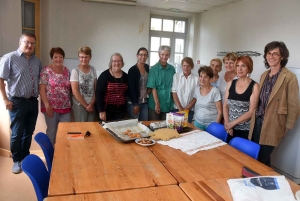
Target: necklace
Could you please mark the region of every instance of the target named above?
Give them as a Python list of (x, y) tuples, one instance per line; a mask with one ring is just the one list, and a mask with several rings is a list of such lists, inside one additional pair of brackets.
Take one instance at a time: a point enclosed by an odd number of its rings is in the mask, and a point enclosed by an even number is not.
[[(110, 70), (112, 74), (112, 75), (114, 78), (116, 83), (117, 83), (119, 84), (117, 85), (122, 84), (122, 76), (120, 77), (121, 81), (120, 83), (118, 82), (112, 70)], [(118, 77), (118, 79), (119, 79), (119, 78)]]

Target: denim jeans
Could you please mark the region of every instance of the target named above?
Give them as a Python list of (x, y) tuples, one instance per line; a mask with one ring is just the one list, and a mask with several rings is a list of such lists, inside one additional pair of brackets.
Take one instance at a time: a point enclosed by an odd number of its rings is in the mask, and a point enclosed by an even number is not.
[(138, 119), (140, 121), (148, 121), (148, 104), (146, 103), (141, 103), (143, 104), (139, 104), (140, 109), (140, 113), (139, 111), (138, 115), (134, 115), (133, 112), (134, 106), (133, 104), (129, 104), (127, 105), (128, 111), (128, 116), (129, 118)]
[(48, 113), (44, 112), (45, 119), (47, 127), (46, 132), (46, 134), (49, 138), (53, 146), (55, 145), (56, 139), (57, 129), (59, 121), (60, 122), (70, 122), (70, 113), (66, 113), (62, 114), (62, 113), (53, 112), (53, 117), (50, 118), (47, 114)]
[(13, 162), (21, 162), (26, 156), (30, 154), (29, 150), (31, 145), (32, 137), (33, 133), (35, 129), (38, 112), (38, 99), (29, 99), (13, 97), (9, 97), (10, 101), (13, 103), (12, 110), (9, 112), (11, 123), (10, 127), (12, 131), (10, 142), (10, 146), (12, 155)]

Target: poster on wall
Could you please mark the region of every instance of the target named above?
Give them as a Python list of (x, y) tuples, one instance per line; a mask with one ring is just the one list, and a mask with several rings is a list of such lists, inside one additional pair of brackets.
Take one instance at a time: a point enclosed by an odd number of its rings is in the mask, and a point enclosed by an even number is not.
[[(257, 57), (261, 55), (262, 55), (262, 54), (255, 51), (236, 51), (235, 53), (239, 56), (248, 56), (252, 57), (253, 56)], [(217, 52), (217, 56), (224, 56), (231, 51), (223, 51), (221, 52)]]

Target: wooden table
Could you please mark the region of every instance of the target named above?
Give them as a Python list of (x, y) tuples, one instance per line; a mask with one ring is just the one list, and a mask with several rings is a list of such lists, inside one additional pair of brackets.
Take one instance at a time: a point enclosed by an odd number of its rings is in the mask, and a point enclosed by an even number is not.
[[(231, 200), (231, 194), (226, 181), (231, 178), (241, 178), (241, 171), (243, 166), (247, 166), (262, 175), (280, 175), (270, 168), (228, 145), (221, 146), (213, 149), (198, 152), (192, 155), (188, 155), (181, 151), (157, 143), (153, 146), (148, 147), (143, 147), (133, 143), (126, 144), (119, 142), (114, 138), (96, 122), (84, 123), (59, 123), (52, 170), (49, 187), (49, 197), (54, 196), (59, 196), (49, 200), (62, 200), (61, 195), (67, 195), (64, 200), (96, 200), (119, 199), (123, 200), (131, 196), (137, 200), (141, 200), (141, 195), (148, 195), (155, 200), (168, 198), (172, 200), (172, 193), (177, 192), (174, 196), (174, 200), (180, 200), (182, 195), (181, 188), (191, 200)], [(67, 140), (67, 131), (79, 131), (84, 133), (88, 130), (93, 134), (89, 137), (87, 137), (83, 140)], [(289, 180), (293, 192), (300, 190), (299, 186)], [(175, 187), (179, 185), (180, 189)], [(166, 196), (161, 194), (166, 193)]]
[(94, 200), (101, 201), (112, 201), (116, 200), (123, 201), (127, 200), (134, 201), (139, 201), (143, 200), (156, 201), (158, 200), (163, 201), (175, 200), (186, 201), (190, 200), (184, 193), (177, 185), (168, 185), (170, 186), (165, 186), (145, 188), (129, 190), (117, 191), (111, 192), (97, 193), (87, 194), (75, 195), (63, 196), (49, 197), (46, 201), (96, 201)]
[(260, 174), (267, 172), (272, 171), (272, 169), (257, 161), (232, 147), (228, 145), (221, 146), (216, 148), (202, 151), (200, 151), (192, 155), (188, 155), (181, 151), (156, 143), (158, 144), (149, 148), (164, 165), (176, 179), (180, 183), (213, 179), (224, 178), (241, 178), (241, 171), (243, 166), (246, 166), (254, 170)]
[[(51, 175), (50, 179), (48, 196), (69, 195), (75, 194), (92, 193), (119, 190), (133, 189), (166, 185), (170, 185), (179, 183), (174, 178), (160, 162), (151, 152), (147, 147), (140, 146), (135, 143), (131, 143), (125, 144), (118, 141), (114, 138), (96, 122), (70, 122), (66, 123), (59, 123), (57, 134), (56, 142)], [(67, 140), (67, 131), (79, 131), (85, 134), (87, 130), (91, 132), (91, 136), (87, 137), (83, 140)]]
[[(222, 178), (218, 179), (204, 180), (195, 182), (181, 183), (179, 184), (180, 188), (184, 191), (189, 198), (194, 201), (200, 201), (198, 200), (205, 201), (207, 200), (212, 201), (210, 200), (217, 201), (224, 201), (222, 200), (231, 201), (232, 199), (231, 193), (227, 182), (228, 178)], [(300, 190), (300, 186), (293, 182), (287, 179), (294, 194), (299, 190)], [(279, 175), (279, 174), (273, 171), (265, 172), (264, 176), (268, 176), (268, 175), (272, 176)]]

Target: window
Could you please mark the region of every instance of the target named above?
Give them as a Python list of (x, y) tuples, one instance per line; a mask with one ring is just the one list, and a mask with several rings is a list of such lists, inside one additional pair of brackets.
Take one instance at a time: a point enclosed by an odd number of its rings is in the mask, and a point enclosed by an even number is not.
[(40, 0), (22, 0), (21, 3), (22, 23), (22, 33), (27, 32), (34, 33), (36, 37), (35, 55), (38, 57), (40, 57)]
[(186, 41), (186, 34), (187, 26), (186, 28), (187, 19), (181, 18), (181, 19), (173, 17), (151, 15), (150, 30), (150, 67), (159, 61), (158, 50), (161, 45), (167, 45), (171, 47), (171, 54), (170, 58), (168, 62), (174, 65), (178, 63), (180, 64), (182, 59), (184, 58), (186, 46), (185, 47)]

